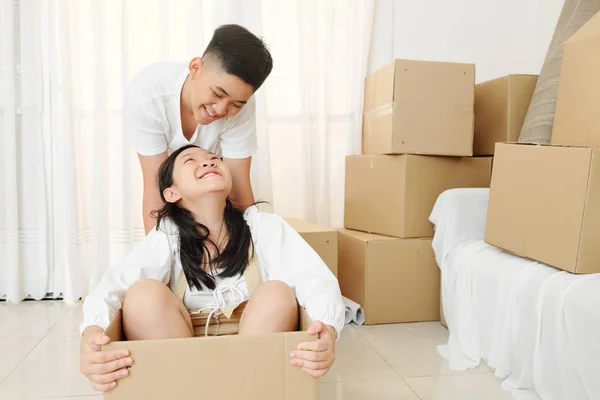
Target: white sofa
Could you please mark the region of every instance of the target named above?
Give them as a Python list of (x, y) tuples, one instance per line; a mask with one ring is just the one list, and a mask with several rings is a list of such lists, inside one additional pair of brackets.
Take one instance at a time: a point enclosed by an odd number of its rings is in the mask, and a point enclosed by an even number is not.
[(437, 349), (449, 362), (453, 369), (462, 370), (475, 367), (484, 359), (503, 381), (503, 388), (511, 390), (515, 399), (572, 400), (600, 400), (600, 274), (588, 275), (575, 275), (552, 268), (543, 264), (512, 255), (483, 242), (489, 189), (456, 189), (445, 192), (438, 198), (430, 217), (435, 229), (433, 248), (442, 275), (442, 301), (450, 334), (448, 344)]

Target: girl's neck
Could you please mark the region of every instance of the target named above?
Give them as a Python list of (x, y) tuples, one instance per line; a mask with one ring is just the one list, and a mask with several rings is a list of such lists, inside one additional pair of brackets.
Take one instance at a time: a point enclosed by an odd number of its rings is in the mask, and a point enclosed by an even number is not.
[(228, 238), (228, 234), (227, 227), (224, 220), (224, 215), (226, 204), (226, 199), (222, 199), (215, 196), (205, 196), (202, 200), (190, 205), (186, 205), (186, 208), (193, 213), (195, 221), (207, 227), (209, 231), (209, 238), (219, 247), (223, 241)]

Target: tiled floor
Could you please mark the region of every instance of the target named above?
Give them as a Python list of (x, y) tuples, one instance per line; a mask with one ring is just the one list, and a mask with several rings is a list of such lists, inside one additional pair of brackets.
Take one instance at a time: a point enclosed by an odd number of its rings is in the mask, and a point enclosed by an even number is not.
[[(322, 379), (320, 390), (322, 400), (380, 400), (387, 399), (414, 400), (510, 400), (513, 396), (500, 388), (500, 383), (485, 365), (469, 372), (458, 372), (450, 370), (447, 364), (436, 352), (436, 345), (447, 342), (448, 332), (438, 322), (431, 323), (403, 324), (368, 327), (348, 325), (338, 343), (336, 363), (328, 375)], [(102, 398), (90, 388), (89, 382), (79, 373), (79, 340), (77, 328), (81, 318), (81, 306), (67, 307), (62, 302), (24, 302), (17, 306), (0, 302), (0, 400), (13, 399), (91, 400)]]

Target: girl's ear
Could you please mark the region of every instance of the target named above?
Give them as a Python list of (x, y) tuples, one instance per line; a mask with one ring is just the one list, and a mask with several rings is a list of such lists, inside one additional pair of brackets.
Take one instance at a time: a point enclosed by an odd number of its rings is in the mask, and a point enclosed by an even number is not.
[(181, 196), (175, 188), (171, 187), (169, 187), (163, 191), (163, 197), (164, 195), (166, 201), (170, 203), (174, 203), (180, 200)]

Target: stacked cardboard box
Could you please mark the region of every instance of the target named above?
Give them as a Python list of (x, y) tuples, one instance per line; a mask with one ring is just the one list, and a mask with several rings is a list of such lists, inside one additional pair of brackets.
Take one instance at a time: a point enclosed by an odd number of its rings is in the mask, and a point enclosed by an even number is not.
[(312, 223), (301, 219), (293, 218), (285, 218), (285, 221), (295, 230), (299, 233), (302, 237), (322, 259), (336, 277), (338, 268), (338, 232), (332, 228)]
[(597, 14), (565, 43), (552, 140), (552, 145), (497, 144), (489, 203), (485, 240), (489, 243), (521, 256), (530, 258), (572, 273), (600, 273), (600, 174), (600, 126), (600, 114), (597, 109), (600, 101), (600, 14)]
[(516, 142), (519, 136), (538, 79), (537, 75), (519, 75), (506, 76), (477, 84), (475, 90), (474, 116), (475, 120), (474, 131), (474, 155), (494, 155), (495, 144), (499, 142)]
[(340, 232), (339, 242), (338, 273), (342, 294), (364, 307), (366, 324), (438, 320), (440, 316), (439, 297), (440, 277), (431, 246), (434, 229), (427, 219), (437, 198), (446, 189), (465, 187), (489, 187), (491, 171), (491, 157), (473, 157), (474, 94), (475, 68), (472, 64), (395, 60), (366, 78), (363, 135), (363, 155), (346, 157), (346, 166), (344, 230)]

